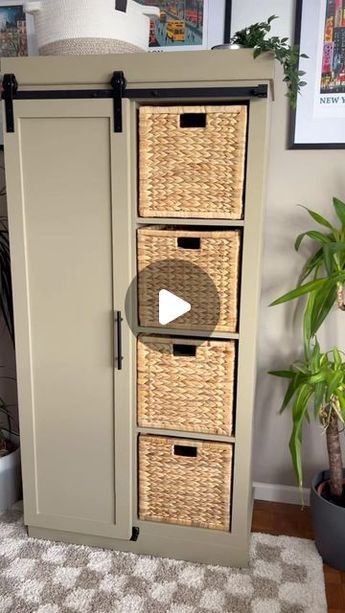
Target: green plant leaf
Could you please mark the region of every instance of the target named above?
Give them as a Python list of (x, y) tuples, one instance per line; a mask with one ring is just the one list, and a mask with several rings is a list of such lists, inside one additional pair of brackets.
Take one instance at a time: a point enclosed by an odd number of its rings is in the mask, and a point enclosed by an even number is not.
[(335, 346), (332, 351), (334, 362), (336, 367), (340, 367), (342, 364), (342, 360), (341, 355), (339, 351)]
[(329, 243), (331, 240), (329, 237), (315, 230), (310, 230), (312, 231), (307, 231), (302, 233), (296, 238), (295, 245), (295, 250), (298, 251), (301, 244), (303, 240), (306, 236), (320, 243), (325, 244)]
[(312, 308), (310, 328), (310, 338), (316, 335), (317, 332), (334, 305), (335, 305), (337, 293), (336, 292), (336, 283), (333, 279), (329, 279), (320, 290), (316, 292), (315, 299)]
[(339, 391), (337, 391), (337, 396), (339, 400), (340, 406), (342, 410), (343, 416), (344, 419), (345, 415), (345, 397), (343, 393)]
[(328, 278), (320, 278), (309, 282), (304, 285), (302, 285), (287, 293), (282, 296), (274, 301), (268, 306), (273, 306), (284, 303), (286, 302), (300, 297), (322, 287), (326, 282)]
[(340, 371), (335, 371), (337, 372), (334, 372), (328, 384), (327, 393), (327, 401), (329, 402), (336, 389), (338, 388), (339, 384), (343, 381), (344, 377), (344, 373)]
[(332, 230), (334, 230), (333, 226), (327, 219), (317, 212), (303, 205), (297, 205), (299, 206), (307, 211), (314, 221), (315, 221), (319, 224), (324, 226)]
[(287, 407), (300, 386), (304, 384), (304, 377), (303, 375), (299, 373), (295, 373), (295, 377), (290, 382), (287, 389), (281, 406), (279, 412), (282, 414)]
[(327, 372), (322, 370), (319, 371), (319, 372), (312, 374), (308, 377), (306, 378), (306, 382), (310, 385), (315, 385), (321, 383), (323, 383), (327, 381)]
[(281, 414), (285, 410), (295, 393), (302, 380), (302, 377), (300, 373), (296, 373), (292, 371), (281, 370), (279, 371), (269, 371), (268, 374), (279, 377), (290, 379), (284, 398), (279, 411)]
[(289, 385), (287, 389), (282, 403), (280, 407), (279, 412), (281, 414), (285, 411), (292, 399), (296, 392), (297, 386), (296, 387), (296, 382), (295, 380), (291, 380)]
[(341, 241), (336, 241), (323, 246), (324, 257), (324, 261), (327, 272), (329, 276), (333, 273), (340, 272), (344, 271), (345, 257), (345, 242)]
[(335, 197), (333, 199), (333, 204), (337, 215), (342, 224), (343, 227), (345, 227), (345, 203), (343, 202), (339, 199)]
[(316, 418), (319, 415), (321, 407), (322, 407), (324, 403), (324, 399), (326, 392), (326, 386), (324, 382), (323, 381), (315, 384), (314, 389), (314, 414)]
[(334, 253), (341, 252), (345, 254), (345, 242), (341, 241), (337, 241), (335, 242), (330, 242), (324, 245), (323, 250), (326, 251), (326, 250), (330, 252), (330, 253)]
[(13, 311), (12, 290), (11, 273), (9, 240), (7, 222), (4, 217), (0, 217), (0, 312), (2, 315), (11, 337), (14, 346), (15, 341), (14, 336), (14, 322)]
[(301, 271), (298, 281), (297, 286), (300, 286), (303, 282), (311, 273), (314, 269), (318, 268), (323, 260), (323, 248), (320, 248), (317, 252), (308, 258)]
[(268, 371), (268, 374), (279, 377), (291, 379), (295, 377), (295, 373), (289, 370), (280, 370), (276, 371)]
[(320, 368), (320, 362), (321, 354), (320, 345), (318, 341), (317, 337), (315, 337), (314, 344), (312, 349), (310, 361), (310, 365), (312, 370), (312, 372), (314, 372)]
[(339, 252), (343, 252), (341, 253), (345, 254), (345, 231), (344, 234), (344, 238), (342, 237), (338, 240), (339, 239), (330, 242), (322, 248), (326, 248), (330, 251), (334, 253)]
[(326, 271), (329, 277), (330, 276), (331, 276), (333, 272), (337, 269), (333, 254), (330, 249), (327, 249), (328, 245), (324, 245), (323, 250), (323, 260)]
[(316, 297), (316, 291), (314, 291), (309, 294), (305, 308), (303, 322), (303, 336), (304, 348), (305, 356), (309, 359), (311, 354), (310, 343), (312, 336), (313, 318), (314, 308)]
[(305, 419), (308, 407), (308, 403), (312, 394), (312, 390), (307, 385), (303, 385), (300, 389), (298, 393), (294, 404), (292, 410), (293, 424), (293, 428), (290, 440), (289, 446), (293, 464), (299, 487), (302, 487), (303, 483), (302, 462), (301, 454), (302, 436), (302, 428), (304, 419)]
[(309, 365), (304, 362), (297, 360), (293, 363), (294, 370), (295, 369), (303, 374), (307, 375), (309, 372)]

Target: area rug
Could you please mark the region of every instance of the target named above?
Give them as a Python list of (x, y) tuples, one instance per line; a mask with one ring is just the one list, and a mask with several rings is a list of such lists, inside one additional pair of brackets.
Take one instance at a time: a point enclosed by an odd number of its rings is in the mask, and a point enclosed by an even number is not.
[(81, 546), (61, 544), (27, 537), (21, 513), (12, 511), (0, 517), (0, 613), (323, 613), (327, 612), (322, 563), (312, 541), (281, 536), (277, 537), (261, 534), (252, 534), (250, 568), (246, 570), (231, 569), (128, 554)]

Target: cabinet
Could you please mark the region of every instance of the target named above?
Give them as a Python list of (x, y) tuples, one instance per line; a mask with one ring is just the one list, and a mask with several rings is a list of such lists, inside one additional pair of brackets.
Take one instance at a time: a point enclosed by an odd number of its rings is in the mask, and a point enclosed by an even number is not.
[[(274, 61), (268, 56), (254, 61), (250, 50), (78, 57), (1, 59), (1, 72), (14, 76), (18, 85), (7, 88), (3, 108), (5, 153), (13, 276), (25, 523), (31, 536), (224, 565), (247, 564), (252, 498), (251, 469), (251, 445), (256, 367), (256, 342), (260, 280), (260, 256), (269, 111)], [(204, 334), (202, 326), (164, 326), (160, 330), (150, 321), (140, 324), (135, 281), (138, 260), (137, 245), (138, 229), (155, 231), (162, 225), (168, 229), (176, 227), (184, 234), (234, 231), (241, 235), (240, 286), (233, 328), (221, 327), (210, 333), (209, 346), (230, 342), (232, 355), (236, 355), (236, 367), (227, 371), (234, 382), (232, 423), (215, 430), (207, 422), (203, 431), (192, 425), (156, 423), (137, 417), (137, 343), (156, 334), (164, 341), (189, 347)], [(141, 109), (152, 106), (182, 107), (192, 112), (193, 107), (221, 108), (238, 103), (247, 108), (246, 159), (243, 193), (237, 189), (237, 210), (243, 205), (244, 214), (218, 216), (213, 198), (212, 214), (180, 214), (178, 201), (169, 218), (169, 203), (165, 202), (148, 217), (148, 198), (140, 200), (143, 188), (138, 179), (138, 117)], [(164, 456), (163, 442), (167, 440), (177, 448), (200, 448), (199, 482), (205, 487), (204, 473), (215, 454), (227, 462), (213, 478), (229, 482), (224, 519), (198, 528), (185, 521), (150, 521), (139, 511), (140, 473), (139, 450), (159, 446)]]

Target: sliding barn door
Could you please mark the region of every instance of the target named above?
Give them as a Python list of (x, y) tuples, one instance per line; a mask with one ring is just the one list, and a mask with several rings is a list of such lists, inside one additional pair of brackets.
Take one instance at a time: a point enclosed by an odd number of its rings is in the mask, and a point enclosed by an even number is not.
[(125, 360), (122, 370), (117, 370), (115, 312), (123, 309), (129, 255), (118, 249), (126, 232), (127, 183), (126, 160), (128, 145), (128, 131), (118, 134), (113, 133), (113, 109), (111, 100), (28, 100), (14, 102), (15, 133), (5, 135), (5, 144), (14, 287), (16, 339), (26, 524), (60, 530), (127, 539), (131, 536), (130, 471), (130, 420), (129, 371)]

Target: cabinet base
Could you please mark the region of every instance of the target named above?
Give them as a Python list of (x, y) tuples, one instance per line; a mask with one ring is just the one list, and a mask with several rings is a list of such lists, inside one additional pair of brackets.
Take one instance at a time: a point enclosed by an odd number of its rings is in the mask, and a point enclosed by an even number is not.
[(84, 545), (139, 554), (156, 556), (194, 562), (240, 568), (248, 567), (249, 558), (248, 545), (242, 547), (229, 545), (226, 538), (224, 545), (186, 541), (186, 539), (167, 538), (160, 535), (159, 539), (154, 539), (150, 530), (145, 535), (145, 530), (140, 530), (138, 541), (132, 541), (95, 536), (36, 527), (32, 526), (26, 526), (30, 537), (75, 544)]

